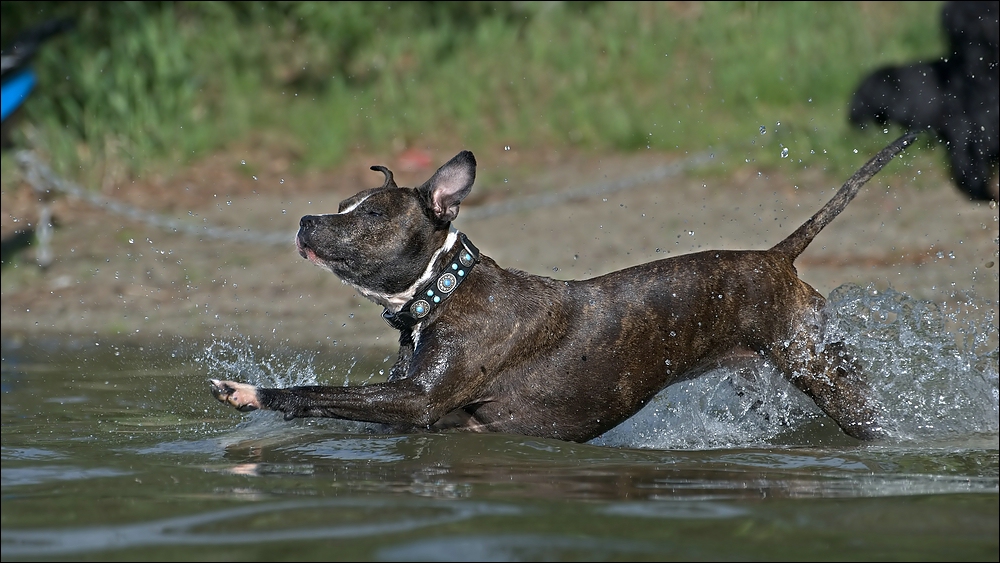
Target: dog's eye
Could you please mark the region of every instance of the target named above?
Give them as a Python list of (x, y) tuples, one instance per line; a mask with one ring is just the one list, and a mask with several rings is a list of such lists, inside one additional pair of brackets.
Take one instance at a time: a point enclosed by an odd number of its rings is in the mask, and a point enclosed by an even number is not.
[(383, 214), (380, 210), (376, 209), (368, 209), (367, 212), (369, 216), (374, 217), (381, 217), (384, 215)]

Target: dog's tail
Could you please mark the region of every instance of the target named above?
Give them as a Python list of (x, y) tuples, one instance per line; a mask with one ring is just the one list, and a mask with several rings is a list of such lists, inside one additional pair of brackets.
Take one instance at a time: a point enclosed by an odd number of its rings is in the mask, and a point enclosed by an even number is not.
[(916, 138), (918, 131), (912, 131), (904, 135), (880, 151), (846, 181), (830, 201), (789, 236), (771, 248), (770, 251), (785, 255), (792, 261), (802, 253), (823, 228), (839, 215), (858, 193), (861, 187)]

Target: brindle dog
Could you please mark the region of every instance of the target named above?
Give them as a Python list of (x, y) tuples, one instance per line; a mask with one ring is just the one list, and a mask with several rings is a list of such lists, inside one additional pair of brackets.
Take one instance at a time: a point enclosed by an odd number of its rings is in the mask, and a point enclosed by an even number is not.
[(476, 163), (472, 152), (461, 151), (418, 188), (398, 188), (386, 167), (371, 167), (385, 175), (385, 183), (342, 201), (336, 214), (302, 216), (296, 242), (300, 255), (329, 270), (385, 309), (383, 317), (400, 332), (398, 357), (385, 382), (363, 385), (266, 388), (230, 381), (210, 380), (211, 392), (220, 401), (243, 411), (266, 409), (284, 412), (286, 417), (329, 417), (385, 424), (398, 431), (436, 431), (451, 429), (480, 432), (505, 432), (583, 442), (595, 438), (632, 416), (667, 386), (716, 368), (735, 356), (756, 354), (771, 362), (849, 435), (866, 441), (885, 435), (865, 378), (842, 345), (822, 342), (825, 298), (797, 276), (793, 262), (855, 196), (861, 187), (916, 136), (910, 133), (890, 144), (855, 173), (827, 204), (788, 237), (767, 250), (711, 250), (657, 260), (586, 280), (564, 281), (500, 267), (451, 225), (475, 179)]

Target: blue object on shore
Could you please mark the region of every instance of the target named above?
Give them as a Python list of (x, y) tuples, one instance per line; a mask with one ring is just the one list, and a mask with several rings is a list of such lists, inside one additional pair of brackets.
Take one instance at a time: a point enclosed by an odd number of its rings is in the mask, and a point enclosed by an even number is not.
[(0, 121), (4, 120), (20, 106), (28, 96), (33, 89), (37, 81), (36, 76), (32, 69), (25, 68), (7, 80), (3, 82), (0, 94)]

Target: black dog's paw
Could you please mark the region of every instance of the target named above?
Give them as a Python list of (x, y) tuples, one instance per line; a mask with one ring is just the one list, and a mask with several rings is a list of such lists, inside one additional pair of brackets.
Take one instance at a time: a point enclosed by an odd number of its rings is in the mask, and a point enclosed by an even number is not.
[(222, 381), (214, 379), (209, 379), (210, 389), (214, 397), (221, 402), (228, 404), (233, 407), (242, 412), (247, 412), (259, 409), (260, 405), (255, 386), (231, 381)]

